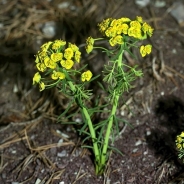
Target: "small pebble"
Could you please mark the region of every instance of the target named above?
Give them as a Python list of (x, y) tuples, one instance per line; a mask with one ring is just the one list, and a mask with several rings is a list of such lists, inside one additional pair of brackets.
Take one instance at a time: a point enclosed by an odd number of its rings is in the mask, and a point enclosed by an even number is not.
[(12, 154), (14, 154), (18, 152), (16, 150), (12, 150)]
[(177, 54), (177, 53), (176, 49), (173, 49), (172, 52), (173, 54)]
[(70, 137), (68, 135), (63, 133), (59, 130), (57, 130), (55, 131), (63, 137), (68, 138)]
[(135, 146), (141, 145), (142, 143), (141, 139), (140, 141), (139, 139), (135, 144)]
[(40, 184), (41, 182), (41, 181), (38, 177), (35, 183), (36, 184)]
[(70, 3), (68, 2), (61, 2), (63, 3), (59, 3), (58, 6), (59, 9), (64, 9), (69, 7), (70, 5)]
[(142, 8), (147, 6), (150, 2), (150, 0), (135, 0), (135, 2), (138, 6), (142, 7)]
[(166, 6), (166, 2), (165, 1), (161, 1), (157, 0), (156, 1), (154, 6), (158, 8), (161, 8)]
[(161, 92), (161, 95), (164, 96), (164, 92)]
[(77, 118), (76, 117), (75, 122), (80, 123), (82, 122), (82, 119), (81, 118)]
[(64, 181), (60, 181), (62, 182), (59, 182), (59, 184), (64, 184)]
[(69, 132), (71, 131), (71, 127), (67, 127), (66, 131), (67, 129), (67, 132)]
[(43, 34), (49, 38), (53, 38), (56, 34), (56, 23), (52, 21), (48, 22), (46, 22), (43, 27), (42, 30)]
[(13, 93), (17, 93), (19, 91), (18, 88), (17, 84), (14, 84), (13, 91)]
[(121, 116), (124, 116), (125, 114), (124, 110), (123, 112), (122, 110), (120, 113)]
[(67, 153), (66, 150), (64, 150), (56, 155), (59, 157), (65, 157)]
[(148, 136), (151, 135), (151, 131), (146, 131), (146, 135)]
[(135, 148), (135, 150), (134, 148), (132, 152), (134, 153), (138, 151), (138, 148)]
[(61, 139), (57, 142), (60, 144), (63, 143), (63, 139)]

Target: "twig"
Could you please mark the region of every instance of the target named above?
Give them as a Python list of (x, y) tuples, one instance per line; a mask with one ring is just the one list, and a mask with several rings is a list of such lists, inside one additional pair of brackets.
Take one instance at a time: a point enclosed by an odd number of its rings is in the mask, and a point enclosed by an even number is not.
[(169, 70), (171, 71), (183, 79), (184, 79), (184, 75), (181, 74), (172, 68), (166, 65), (165, 67)]
[(74, 184), (80, 179), (86, 175), (88, 173), (83, 173), (80, 177), (81, 168), (82, 167), (80, 167), (75, 179), (75, 181), (71, 184)]
[(40, 122), (43, 118), (44, 117), (40, 116), (37, 118), (29, 121), (21, 122), (15, 122), (17, 123), (13, 122), (12, 122), (8, 125), (0, 130), (0, 133), (3, 132), (8, 129), (8, 128), (17, 126), (28, 125), (38, 122)]
[(22, 137), (24, 138), (20, 138), (6, 142), (0, 145), (0, 149), (2, 149), (9, 146), (10, 144), (18, 142), (26, 139), (26, 137)]
[(32, 148), (29, 141), (27, 134), (27, 132), (25, 129), (25, 137), (27, 141), (29, 148), (31, 151), (44, 151), (42, 150), (46, 151), (48, 149), (56, 147), (68, 146), (69, 145), (74, 145), (74, 143), (72, 142), (56, 143), (50, 144), (48, 145), (40, 146), (36, 148)]
[(159, 81), (163, 82), (166, 81), (162, 78), (161, 77), (158, 73), (155, 68), (156, 68), (155, 65), (156, 57), (154, 57), (152, 61), (152, 66), (153, 76)]

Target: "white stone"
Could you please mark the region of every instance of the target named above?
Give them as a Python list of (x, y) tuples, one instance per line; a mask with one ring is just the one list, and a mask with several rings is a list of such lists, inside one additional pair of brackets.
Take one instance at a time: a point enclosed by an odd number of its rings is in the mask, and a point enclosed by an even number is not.
[(135, 144), (135, 146), (141, 145), (142, 143), (141, 139), (140, 141), (139, 139)]
[(151, 135), (151, 131), (146, 131), (146, 135), (148, 136)]
[(150, 0), (135, 0), (135, 3), (141, 7), (146, 7), (150, 2)]
[(161, 92), (161, 95), (164, 96), (164, 92)]
[(41, 182), (41, 181), (38, 177), (35, 183), (36, 184), (40, 184)]
[(65, 157), (67, 154), (66, 150), (61, 151), (63, 152), (57, 153), (58, 158), (59, 157)]
[(42, 30), (43, 34), (47, 37), (49, 38), (53, 38), (56, 34), (56, 23), (52, 21), (48, 22), (46, 22), (43, 27)]
[(134, 148), (132, 152), (134, 153), (138, 151), (138, 148), (135, 148), (135, 150)]

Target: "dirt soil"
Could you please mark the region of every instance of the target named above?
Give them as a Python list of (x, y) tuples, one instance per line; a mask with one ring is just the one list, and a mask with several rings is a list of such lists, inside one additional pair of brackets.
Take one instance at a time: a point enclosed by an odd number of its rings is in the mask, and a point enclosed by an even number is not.
[[(184, 130), (184, 101), (183, 97), (184, 89), (184, 28), (170, 14), (174, 0), (153, 1), (143, 8), (138, 6), (134, 1), (125, 0), (93, 1), (85, 1), (81, 0), (75, 1), (50, 0), (46, 1), (26, 0), (0, 0), (0, 107), (0, 184), (71, 184), (160, 184), (184, 184), (184, 164), (178, 159), (175, 144), (175, 136)], [(77, 44), (84, 48), (83, 44), (87, 36), (95, 36), (99, 34), (96, 26), (98, 22), (108, 17), (118, 18), (123, 16), (134, 19), (137, 15), (141, 16), (155, 28), (154, 34), (148, 42), (153, 45), (153, 53), (143, 59), (135, 52), (138, 59), (134, 60), (126, 54), (126, 62), (132, 65), (138, 64), (143, 70), (144, 76), (136, 81), (132, 90), (124, 95), (121, 99), (117, 114), (121, 118), (126, 120), (131, 126), (127, 124), (120, 124), (120, 133), (115, 142), (114, 146), (122, 152), (124, 156), (112, 151), (104, 176), (95, 176), (92, 154), (90, 150), (81, 147), (82, 143), (75, 126), (60, 123), (56, 123), (58, 115), (66, 109), (68, 101), (56, 90), (47, 90), (40, 93), (38, 88), (32, 85), (32, 77), (35, 72), (34, 57), (42, 43), (49, 40), (64, 39)], [(91, 70), (98, 73), (107, 59), (100, 53), (93, 53), (92, 57), (83, 54), (84, 60), (88, 62)], [(74, 118), (80, 118), (79, 114)], [(160, 6), (155, 6), (160, 2)], [(47, 28), (45, 32), (44, 26)]]

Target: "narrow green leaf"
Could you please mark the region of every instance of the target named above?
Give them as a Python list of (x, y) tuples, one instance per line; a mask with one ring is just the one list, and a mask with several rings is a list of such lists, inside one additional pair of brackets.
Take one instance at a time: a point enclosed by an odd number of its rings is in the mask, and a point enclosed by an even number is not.
[(79, 131), (79, 135), (81, 135), (86, 128), (87, 127), (87, 123), (85, 123), (81, 129)]
[(92, 146), (84, 145), (80, 147), (85, 148), (93, 149), (93, 147)]
[(118, 120), (116, 116), (117, 115), (114, 115), (114, 119), (116, 132), (115, 135), (119, 135), (119, 127)]
[(68, 106), (65, 111), (61, 114), (59, 115), (58, 119), (59, 119), (67, 113), (71, 106), (74, 101), (75, 100), (71, 100), (68, 105)]
[(123, 154), (120, 150), (115, 147), (111, 146), (109, 146), (107, 147), (111, 150), (117, 151), (116, 152), (122, 156), (123, 156)]

